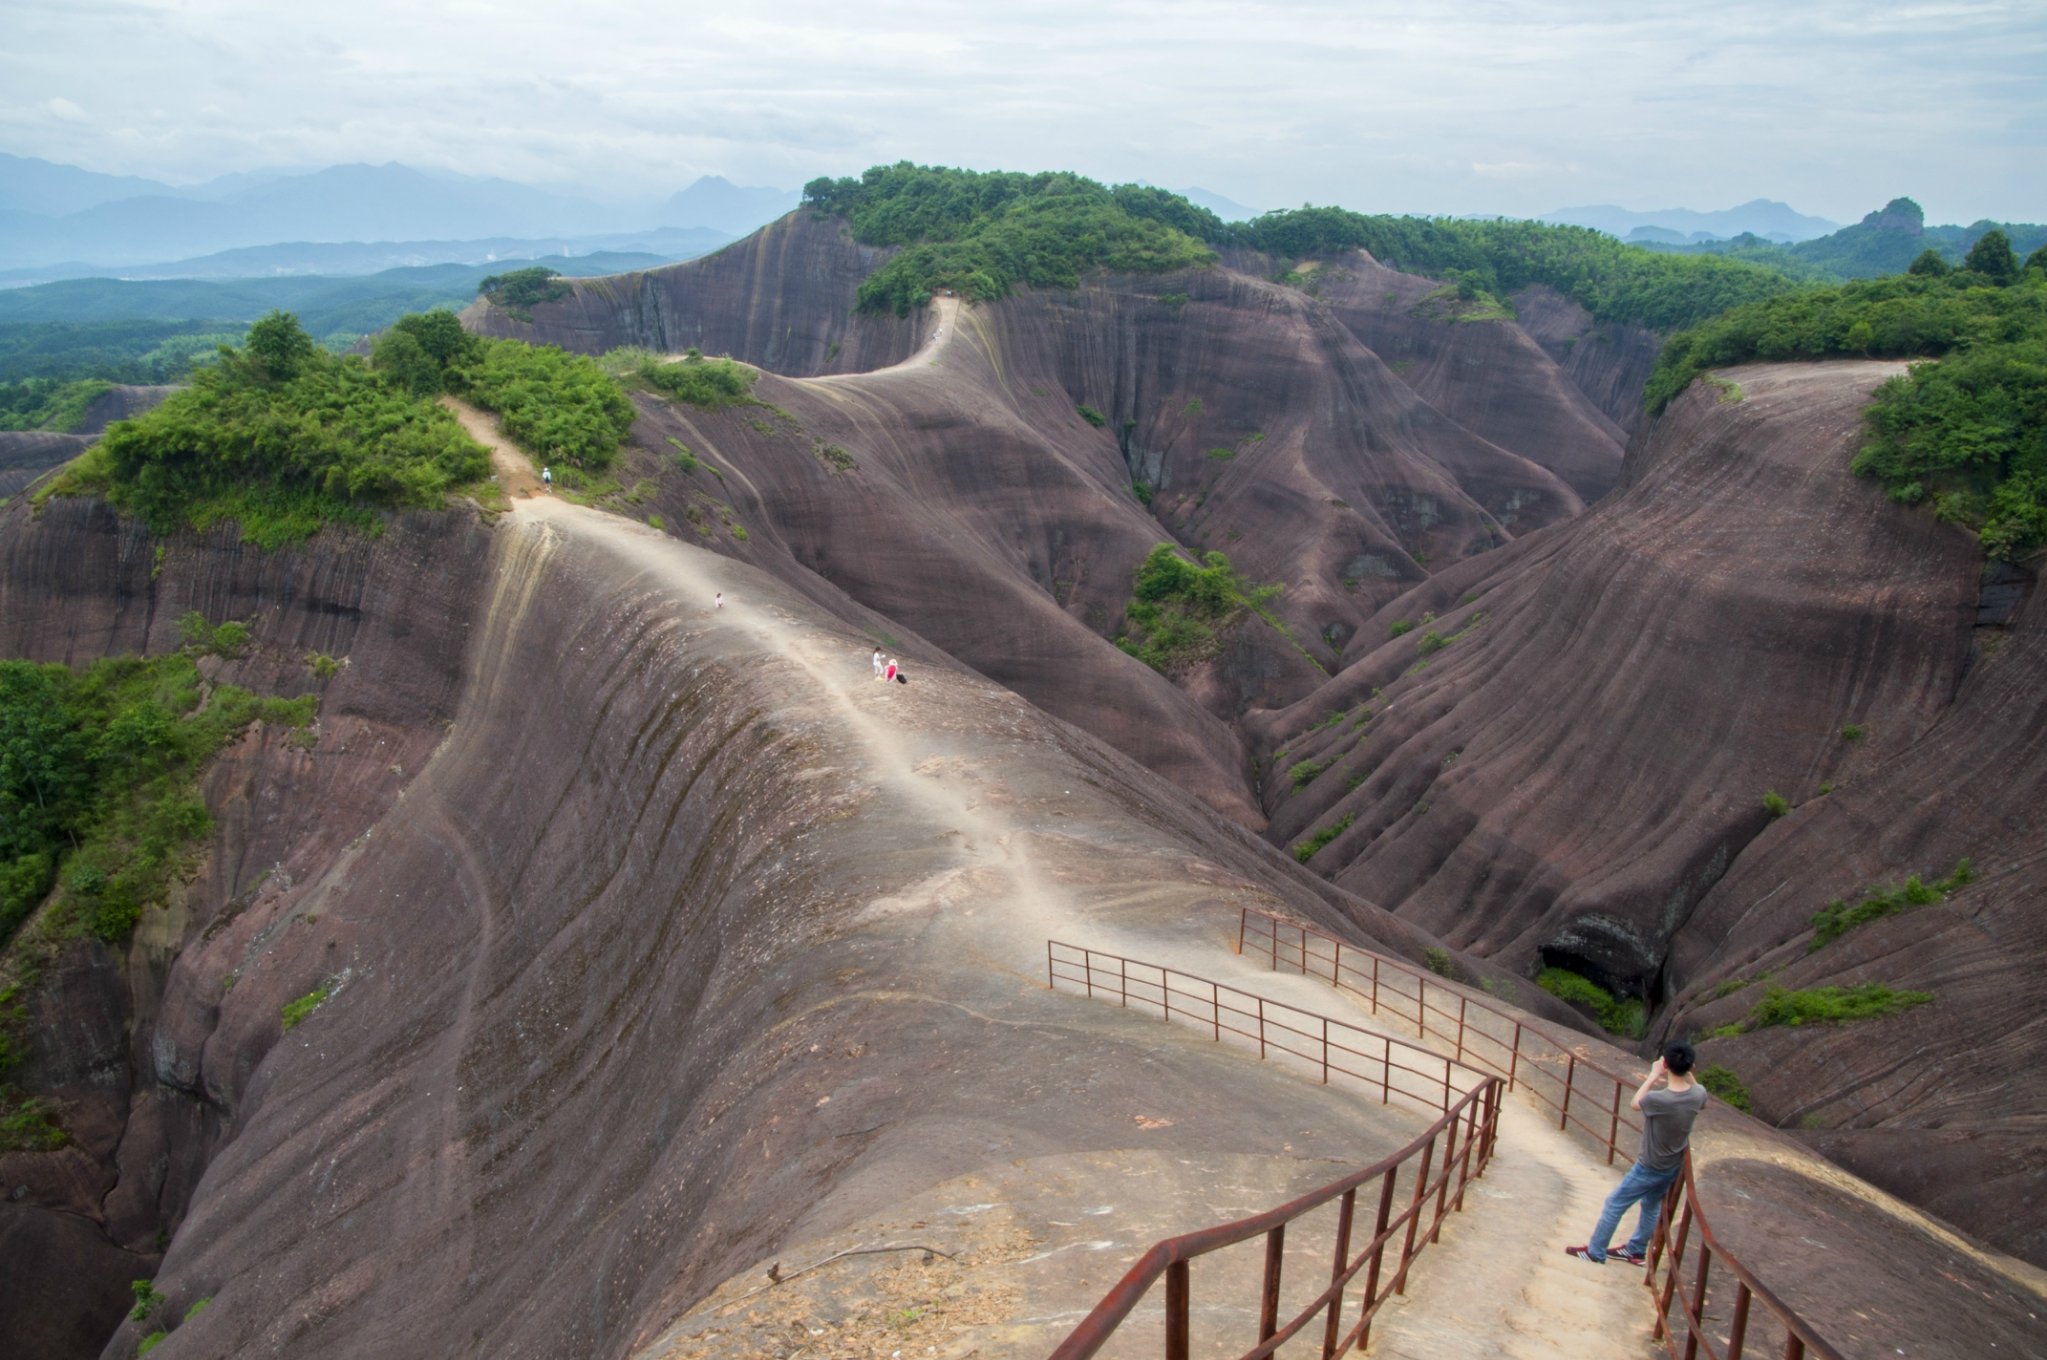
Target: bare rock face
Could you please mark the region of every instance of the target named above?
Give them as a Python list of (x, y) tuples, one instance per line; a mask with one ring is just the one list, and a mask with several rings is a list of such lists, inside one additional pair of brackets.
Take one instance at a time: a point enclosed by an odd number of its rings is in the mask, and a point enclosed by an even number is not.
[[(279, 695), (321, 691), (319, 738), (310, 750), (279, 732), (255, 729), (214, 763), (203, 789), (216, 824), (206, 865), (169, 912), (147, 916), (127, 951), (73, 940), (46, 966), (30, 998), (32, 1048), (19, 1084), (56, 1104), (71, 1144), (57, 1152), (0, 1155), (7, 1227), (0, 1234), (0, 1274), (48, 1281), (71, 1340), (60, 1342), (44, 1309), (0, 1315), (0, 1352), (57, 1356), (96, 1353), (126, 1307), (127, 1281), (147, 1275), (184, 1216), (207, 1162), (235, 1127), (237, 1088), (276, 1037), (259, 1028), (239, 1048), (221, 1043), (204, 1075), (200, 1055), (215, 1041), (221, 1000), (242, 980), (236, 955), (204, 976), (173, 967), (193, 937), (242, 939), (232, 926), (255, 905), (298, 899), (292, 888), (315, 865), (332, 864), (392, 800), (441, 739), (463, 677), (461, 660), (486, 537), (472, 515), (401, 516), (378, 538), (326, 533), (304, 548), (268, 554), (236, 542), (231, 531), (161, 541), (95, 503), (56, 499), (35, 519), (24, 504), (0, 513), (0, 655), (83, 665), (99, 656), (175, 648), (185, 612), (250, 622), (257, 643), (241, 660), (207, 663), (217, 678)], [(244, 1003), (276, 1024), (276, 1009), (303, 979), (249, 978)], [(320, 651), (346, 663), (331, 681), (308, 671), (308, 653)]]
[[(1314, 861), (1338, 881), (1486, 955), (1565, 963), (1632, 994), (1658, 996), (1669, 939), (1769, 819), (1762, 800), (1772, 789), (1795, 801), (1840, 772), (1847, 757), (1840, 728), (1876, 711), (1899, 715), (1897, 743), (1936, 718), (1963, 665), (1972, 546), (1966, 536), (1894, 505), (1846, 470), (1864, 400), (1894, 364), (1744, 369), (1738, 403), (1700, 383), (1633, 452), (1626, 486), (1584, 519), (1517, 544), (1480, 571), (1441, 581), (1384, 611), (1415, 626), (1359, 658), (1329, 689), (1275, 718), (1271, 742), (1330, 766), (1276, 809), (1271, 837), (1284, 843), (1341, 815), (1354, 820)], [(1302, 737), (1305, 722), (1369, 707), (1374, 717)]]
[(729, 354), (792, 376), (865, 371), (899, 361), (915, 348), (916, 321), (854, 315), (857, 284), (890, 252), (854, 242), (844, 224), (799, 210), (710, 256), (681, 265), (623, 275), (560, 281), (572, 290), (567, 299), (538, 306), (523, 318), (480, 298), (463, 315), (472, 330), (593, 354), (628, 345), (676, 355), (692, 347), (710, 354)]
[(37, 431), (0, 431), (0, 498), (10, 498), (21, 493), (45, 473), (62, 465), (84, 451), (91, 441), (85, 436)]
[(1643, 415), (1642, 391), (1662, 344), (1660, 336), (1644, 327), (1618, 323), (1597, 323), (1581, 305), (1544, 285), (1533, 285), (1515, 294), (1510, 300), (1519, 326), (1549, 354), (1573, 383), (1620, 429), (1631, 434), (1641, 427)]

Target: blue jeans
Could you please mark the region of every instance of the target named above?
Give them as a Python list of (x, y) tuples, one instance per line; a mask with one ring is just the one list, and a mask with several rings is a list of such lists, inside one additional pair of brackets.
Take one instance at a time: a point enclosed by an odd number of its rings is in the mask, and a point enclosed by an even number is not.
[(1657, 1225), (1665, 1192), (1680, 1173), (1682, 1167), (1662, 1172), (1648, 1170), (1639, 1162), (1633, 1165), (1620, 1184), (1608, 1197), (1587, 1246), (1588, 1255), (1595, 1261), (1605, 1261), (1609, 1243), (1627, 1209), (1638, 1202), (1642, 1205), (1637, 1227), (1627, 1246), (1633, 1253), (1644, 1253)]

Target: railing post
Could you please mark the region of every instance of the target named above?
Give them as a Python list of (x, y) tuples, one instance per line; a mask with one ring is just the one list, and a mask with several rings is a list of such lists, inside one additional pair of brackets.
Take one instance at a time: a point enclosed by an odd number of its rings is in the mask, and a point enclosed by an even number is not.
[(1048, 939), (1047, 950), (1048, 990), (1056, 990), (1056, 976), (1054, 960), (1054, 943)]
[(1083, 949), (1084, 975), (1087, 996), (1091, 999), (1093, 994), (1092, 989), (1092, 980), (1094, 951), (1090, 949)]
[(1257, 1018), (1261, 1060), (1266, 1059), (1267, 1053), (1264, 1008), (1264, 1000), (1261, 996), (1257, 998)]
[(1376, 1016), (1378, 1008), (1379, 984), (1379, 958), (1378, 954), (1372, 954), (1371, 992), (1370, 999), (1371, 1013)]
[(1510, 1071), (1508, 1075), (1508, 1089), (1518, 1089), (1518, 1060), (1522, 1034), (1522, 1023), (1517, 1020), (1514, 1024), (1512, 1048), (1510, 1052)]
[(1285, 1227), (1281, 1224), (1267, 1232), (1265, 1272), (1261, 1300), (1258, 1340), (1263, 1343), (1276, 1333), (1283, 1259)]
[(1615, 1088), (1607, 1146), (1607, 1165), (1612, 1166), (1618, 1149), (1618, 1133), (1622, 1095), (1622, 1087), (1617, 1083)]
[[(1340, 1201), (1331, 1285), (1335, 1287), (1342, 1278), (1348, 1258), (1348, 1250), (1353, 1224), (1356, 1196), (1356, 1188), (1345, 1191)], [(1339, 1330), (1343, 1292), (1338, 1288), (1330, 1300), (1321, 1354), (1322, 1360), (1331, 1360), (1334, 1354)], [(1384, 1209), (1382, 1196), (1382, 1215)]]
[(1560, 1113), (1560, 1131), (1568, 1131), (1568, 1111), (1575, 1083), (1575, 1054), (1567, 1054), (1567, 1071)]
[(1356, 1349), (1363, 1351), (1369, 1342), (1370, 1330), (1369, 1316), (1378, 1300), (1377, 1291), (1384, 1251), (1384, 1240), (1388, 1226), (1397, 1167), (1388, 1168), (1381, 1181), (1381, 1191), (1374, 1230), (1372, 1255), (1368, 1269), (1362, 1307), (1368, 1318), (1361, 1330)]
[(1395, 1279), (1394, 1292), (1404, 1295), (1409, 1263), (1412, 1255), (1436, 1139), (1432, 1137), (1424, 1144), (1404, 1237), (1400, 1263)]
[(1382, 1105), (1390, 1105), (1391, 1064), (1390, 1059), (1390, 1038), (1382, 1035)]
[(1128, 1001), (1128, 959), (1119, 959), (1120, 969), (1120, 985), (1122, 994), (1120, 998), (1120, 1007), (1127, 1008)]
[(1456, 1043), (1456, 1050), (1457, 1060), (1461, 1063), (1465, 1058), (1465, 1038), (1468, 997), (1460, 997)]
[(1170, 1020), (1170, 973), (1166, 968), (1159, 969), (1163, 1011), (1165, 1019)]
[(1340, 988), (1342, 967), (1341, 962), (1341, 941), (1334, 941), (1334, 951), (1332, 961), (1332, 986)]
[(1742, 1360), (1745, 1343), (1745, 1336), (1752, 1297), (1752, 1293), (1746, 1281), (1739, 1281), (1735, 1306), (1731, 1322), (1727, 1346), (1726, 1360)]
[(1189, 1262), (1176, 1259), (1168, 1265), (1166, 1275), (1165, 1360), (1188, 1360), (1190, 1344), (1189, 1315)]
[(1699, 1348), (1699, 1333), (1706, 1307), (1706, 1291), (1712, 1252), (1702, 1234), (1692, 1300), (1686, 1310), (1688, 1325), (1684, 1360), (1696, 1360)]
[(1327, 1085), (1329, 1081), (1330, 1062), (1329, 1055), (1329, 1021), (1328, 1017), (1322, 1017), (1322, 1084)]
[(1219, 986), (1211, 981), (1212, 1003), (1211, 1008), (1213, 1032), (1213, 1037), (1216, 1042), (1220, 1043), (1220, 1021)]
[(1458, 1156), (1458, 1134), (1461, 1120), (1452, 1117), (1444, 1126), (1446, 1144), (1430, 1230), (1426, 1242), (1432, 1245), (1439, 1242), (1441, 1222), (1445, 1216), (1452, 1170)]
[(1240, 957), (1243, 953), (1245, 936), (1249, 913), (1249, 908), (1240, 908), (1240, 929), (1235, 951)]
[(1279, 923), (1275, 918), (1271, 923), (1270, 939), (1271, 943), (1270, 966), (1274, 972), (1277, 968), (1277, 940)]

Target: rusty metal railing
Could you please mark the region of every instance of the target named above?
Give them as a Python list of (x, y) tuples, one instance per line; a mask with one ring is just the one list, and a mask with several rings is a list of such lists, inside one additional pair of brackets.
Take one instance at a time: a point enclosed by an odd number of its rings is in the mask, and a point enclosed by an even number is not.
[(1629, 1102), (1636, 1083), (1578, 1055), (1566, 1043), (1520, 1016), (1475, 998), (1422, 969), (1343, 943), (1332, 935), (1247, 907), (1240, 917), (1239, 954), (1268, 957), (1271, 966), (1318, 977), (1364, 1001), (1375, 1015), (1382, 1009), (1453, 1046), (1459, 1063), (1505, 1078), (1510, 1089), (1524, 1089), (1556, 1117), (1559, 1129), (1580, 1134), (1604, 1154), (1609, 1165), (1624, 1157), (1642, 1127)]
[[(1586, 1137), (1612, 1163), (1623, 1151), (1621, 1130), (1638, 1135), (1641, 1124), (1626, 1107), (1634, 1082), (1580, 1056), (1535, 1024), (1448, 986), (1422, 969), (1372, 953), (1295, 922), (1247, 907), (1240, 918), (1239, 952), (1324, 980), (1363, 999), (1375, 1013), (1381, 1007), (1452, 1044), (1460, 1062), (1495, 1074), (1557, 1113), (1560, 1128)], [(1680, 1178), (1672, 1185), (1651, 1247), (1645, 1281), (1655, 1297), (1655, 1336), (1672, 1360), (1744, 1360), (1745, 1356), (1780, 1355), (1785, 1360), (1842, 1360), (1838, 1352), (1714, 1238), (1699, 1200), (1689, 1152)], [(1696, 1252), (1689, 1281), (1684, 1279), (1685, 1256), (1696, 1233)]]
[[(1467, 1183), (1482, 1175), (1495, 1146), (1502, 1081), (1425, 1049), (1170, 968), (1054, 941), (1048, 943), (1048, 981), (1055, 991), (1062, 985), (1200, 1029), (1219, 1042), (1256, 1043), (1263, 1057), (1287, 1056), (1320, 1072), (1324, 1082), (1343, 1075), (1378, 1087), (1384, 1103), (1397, 1094), (1442, 1111), (1425, 1132), (1388, 1157), (1263, 1214), (1158, 1242), (1136, 1262), (1052, 1354), (1051, 1360), (1082, 1360), (1095, 1355), (1163, 1277), (1165, 1284), (1163, 1329), (1165, 1360), (1188, 1360), (1190, 1345), (1194, 1260), (1263, 1237), (1265, 1247), (1255, 1342), (1241, 1360), (1263, 1360), (1323, 1319), (1318, 1351), (1323, 1360), (1368, 1342), (1373, 1320), (1389, 1298), (1405, 1291), (1410, 1265), (1422, 1248), (1437, 1241), (1447, 1213), (1462, 1211)], [(1333, 1203), (1337, 1212), (1328, 1284), (1281, 1322), (1287, 1226)], [(1374, 1217), (1369, 1241), (1352, 1250), (1361, 1190)], [(1361, 1273), (1364, 1277), (1356, 1321), (1343, 1328), (1344, 1301)], [(1408, 1185), (1404, 1207), (1396, 1210), (1403, 1173)], [(1453, 1077), (1471, 1082), (1453, 1100)]]
[(1455, 1094), (1477, 1086), (1487, 1074), (1408, 1041), (1368, 1030), (1176, 969), (1056, 941), (1047, 941), (1048, 982), (1053, 990), (1076, 989), (1204, 1031), (1214, 1040), (1256, 1049), (1260, 1057), (1292, 1066), (1326, 1083), (1350, 1081), (1376, 1092), (1384, 1104), (1398, 1096), (1434, 1113), (1448, 1110)]
[[(1673, 1360), (1742, 1360), (1746, 1356), (1776, 1355), (1789, 1360), (1844, 1360), (1840, 1352), (1820, 1338), (1815, 1330), (1716, 1240), (1700, 1204), (1689, 1153), (1681, 1176), (1671, 1186), (1647, 1257), (1645, 1283), (1655, 1296), (1654, 1337)], [(1685, 1277), (1686, 1254), (1696, 1233), (1696, 1252), (1688, 1281)]]

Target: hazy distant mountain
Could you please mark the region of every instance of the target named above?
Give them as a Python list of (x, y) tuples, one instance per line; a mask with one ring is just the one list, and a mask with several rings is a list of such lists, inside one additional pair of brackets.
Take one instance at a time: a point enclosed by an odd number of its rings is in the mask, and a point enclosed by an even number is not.
[(148, 195), (169, 195), (178, 192), (166, 184), (133, 176), (109, 176), (35, 158), (21, 157), (0, 153), (0, 211), (56, 216), (77, 212), (106, 202)]
[(116, 277), (128, 280), (233, 280), (311, 276), (348, 277), (437, 264), (485, 264), (550, 255), (581, 257), (599, 253), (631, 252), (671, 262), (695, 258), (729, 243), (731, 236), (708, 228), (654, 228), (643, 231), (531, 238), (491, 237), (478, 239), (349, 243), (296, 242), (240, 247), (188, 259), (111, 267), (83, 261), (19, 269), (0, 268), (0, 289), (74, 279)]
[(739, 238), (795, 209), (800, 199), (800, 191), (735, 185), (720, 175), (704, 176), (673, 196), (659, 209), (658, 220), (664, 226), (710, 228)]
[[(1811, 239), (1838, 231), (1840, 224), (1799, 213), (1780, 201), (1758, 199), (1727, 210), (1705, 211), (1677, 208), (1654, 211), (1632, 211), (1612, 205), (1594, 205), (1560, 209), (1540, 217), (1541, 221), (1590, 227), (1626, 239), (1639, 228), (1657, 228), (1676, 233), (1675, 240), (1695, 240), (1700, 232), (1711, 238), (1729, 238), (1747, 233), (1766, 239), (1793, 242)], [(1648, 237), (1640, 239), (1669, 240), (1674, 238)]]
[(1189, 202), (1213, 212), (1225, 222), (1246, 221), (1258, 215), (1258, 211), (1214, 192), (1196, 186), (1179, 191)]
[[(101, 200), (69, 212), (0, 211), (0, 264), (19, 268), (81, 260), (111, 267), (192, 257), (230, 249), (281, 242), (420, 241), (615, 233), (646, 225), (644, 219), (620, 221), (621, 210), (507, 181), (426, 174), (400, 164), (338, 166), (307, 174), (238, 176), (186, 191), (137, 180), (149, 193)], [(111, 178), (39, 163), (7, 167), (45, 203), (95, 196)]]

